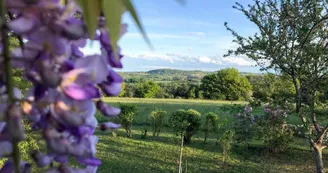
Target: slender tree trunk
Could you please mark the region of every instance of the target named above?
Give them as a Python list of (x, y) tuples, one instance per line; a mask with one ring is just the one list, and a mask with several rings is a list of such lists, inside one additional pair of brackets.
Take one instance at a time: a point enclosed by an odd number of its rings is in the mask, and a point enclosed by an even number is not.
[(301, 92), (298, 82), (297, 84), (296, 78), (293, 78), (293, 84), (295, 88), (296, 93), (295, 96), (296, 109), (296, 113), (299, 113), (300, 112), (301, 104)]
[(180, 152), (179, 165), (179, 169), (178, 173), (182, 173), (182, 162), (183, 150), (184, 138), (184, 137), (181, 133), (181, 139)]
[(323, 148), (319, 142), (319, 144), (315, 143), (313, 143), (311, 144), (314, 150), (314, 154), (316, 169), (316, 173), (325, 173), (325, 170), (323, 165), (322, 152)]
[(310, 93), (310, 98), (307, 100), (309, 101), (310, 115), (309, 117), (311, 117), (312, 121), (313, 124), (315, 129), (318, 134), (321, 133), (322, 129), (321, 129), (319, 124), (317, 123), (315, 111), (315, 91), (314, 91)]

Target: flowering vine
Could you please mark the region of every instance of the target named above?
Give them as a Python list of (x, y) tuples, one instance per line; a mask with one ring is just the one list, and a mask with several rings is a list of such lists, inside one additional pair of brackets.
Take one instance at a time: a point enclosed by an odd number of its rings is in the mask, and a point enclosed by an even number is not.
[[(97, 32), (91, 34), (82, 16), (84, 8), (80, 7), (74, 0), (67, 0), (64, 4), (59, 0), (1, 0), (1, 17), (0, 22), (2, 26), (1, 32), (0, 81), (0, 157), (8, 159), (1, 169), (0, 173), (14, 172), (31, 173), (31, 164), (20, 160), (18, 143), (25, 139), (24, 128), (21, 120), (26, 118), (31, 124), (33, 130), (40, 133), (46, 143), (47, 153), (36, 151), (30, 154), (38, 167), (45, 167), (49, 166), (48, 173), (80, 172), (87, 173), (95, 173), (102, 162), (96, 157), (96, 145), (99, 139), (93, 133), (99, 125), (95, 116), (97, 109), (108, 117), (118, 116), (121, 110), (106, 104), (101, 100), (100, 89), (105, 93), (111, 96), (118, 95), (121, 89), (122, 77), (115, 72), (113, 68), (122, 68), (120, 49), (109, 39), (109, 31), (106, 26), (108, 22), (101, 12), (97, 18)], [(34, 85), (23, 97), (19, 89), (13, 87), (12, 80), (12, 68), (24, 68), (24, 79), (31, 81)], [(100, 43), (100, 54), (90, 55), (84, 55), (80, 49), (86, 46), (88, 38)], [(9, 52), (9, 36), (18, 37), (21, 41), (21, 46)], [(74, 157), (85, 168), (73, 168), (68, 165), (68, 157)], [(101, 130), (117, 128), (121, 125), (110, 122), (100, 124)], [(121, 24), (121, 37), (127, 30), (127, 25)], [(52, 166), (53, 161), (59, 163), (57, 167)]]

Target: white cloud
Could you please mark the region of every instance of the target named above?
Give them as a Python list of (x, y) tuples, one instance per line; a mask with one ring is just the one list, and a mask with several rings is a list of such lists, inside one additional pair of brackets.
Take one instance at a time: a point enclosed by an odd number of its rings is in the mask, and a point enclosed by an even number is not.
[(127, 54), (126, 56), (133, 58), (137, 58), (151, 60), (155, 59), (164, 60), (168, 61), (173, 64), (174, 62), (174, 57), (171, 56), (166, 54), (162, 54), (151, 52), (143, 52), (143, 53), (136, 55), (131, 55)]
[(188, 51), (192, 51), (193, 49), (193, 47), (189, 46), (188, 49)]
[(238, 57), (223, 57), (222, 59), (223, 63), (235, 64), (239, 66), (254, 66), (256, 63), (253, 61), (247, 58), (247, 57), (240, 56)]
[(210, 63), (211, 62), (211, 58), (210, 58), (206, 56), (201, 56), (200, 58), (199, 56), (199, 61), (203, 63)]
[(254, 66), (256, 63), (252, 60), (251, 60), (244, 56), (232, 57), (212, 56), (193, 56), (174, 54), (166, 54), (151, 52), (144, 52), (138, 55), (126, 54), (127, 57), (143, 59), (150, 60), (162, 60), (170, 62), (172, 64), (175, 62), (196, 63), (211, 64), (223, 66), (232, 66), (247, 67)]
[(170, 67), (166, 66), (141, 66), (141, 68), (150, 69), (170, 69)]

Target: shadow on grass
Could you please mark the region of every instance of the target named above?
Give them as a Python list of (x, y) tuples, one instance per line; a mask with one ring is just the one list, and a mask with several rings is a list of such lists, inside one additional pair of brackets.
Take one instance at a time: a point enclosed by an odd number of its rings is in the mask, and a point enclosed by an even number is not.
[[(202, 138), (195, 138), (191, 144), (186, 145), (186, 151), (193, 153), (200, 150), (214, 153), (213, 156), (208, 156), (199, 158), (194, 155), (187, 154), (186, 157), (188, 162), (189, 172), (239, 172), (237, 171), (246, 172), (313, 172), (314, 166), (313, 156), (311, 151), (293, 146), (284, 153), (274, 154), (270, 154), (262, 144), (252, 144), (250, 148), (246, 150), (241, 145), (233, 145), (232, 150), (232, 158), (236, 160), (228, 163), (230, 164), (224, 166), (220, 163), (221, 151), (220, 145), (215, 145), (215, 140), (210, 140), (208, 144), (204, 144)], [(126, 161), (126, 164), (137, 165), (146, 165), (148, 168), (134, 168), (140, 171), (146, 169), (142, 172), (174, 172), (176, 167), (176, 162), (178, 157), (179, 147), (179, 140), (173, 139), (176, 137), (163, 134), (163, 136), (155, 137), (149, 136), (145, 139), (141, 139), (141, 133), (137, 133), (131, 138), (126, 138), (124, 132), (120, 131), (118, 133), (118, 137), (108, 137), (109, 133), (103, 132), (97, 132), (97, 135), (105, 137), (107, 136), (107, 139), (101, 139), (99, 143), (105, 143), (106, 145), (99, 149), (107, 152), (120, 153), (118, 158), (130, 158), (131, 160)], [(109, 161), (106, 159), (107, 164), (117, 164), (115, 160)], [(215, 168), (208, 169), (208, 165), (216, 165)], [(170, 148), (157, 149), (156, 147), (160, 147), (165, 146)], [(129, 141), (123, 144), (118, 141), (123, 140)], [(120, 147), (128, 149), (125, 151), (119, 150)], [(328, 153), (324, 153), (324, 158), (328, 158)], [(328, 166), (328, 163), (325, 159), (324, 163)], [(172, 150), (166, 152), (162, 150)], [(129, 165), (126, 169), (130, 170)], [(116, 146), (118, 148), (110, 147), (112, 146)], [(149, 151), (154, 150), (153, 153)]]

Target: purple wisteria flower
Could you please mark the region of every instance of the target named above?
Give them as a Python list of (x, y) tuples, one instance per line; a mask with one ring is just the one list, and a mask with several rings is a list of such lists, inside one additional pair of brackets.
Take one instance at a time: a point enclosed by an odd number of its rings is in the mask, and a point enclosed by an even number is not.
[[(80, 49), (86, 47), (88, 31), (82, 19), (74, 15), (77, 11), (81, 12), (80, 8), (73, 0), (68, 0), (66, 5), (62, 5), (60, 0), (5, 0), (8, 11), (14, 18), (6, 24), (10, 31), (24, 40), (24, 45), (13, 50), (9, 55), (13, 58), (12, 63), (13, 68), (22, 68), (24, 72), (24, 79), (31, 81), (34, 85), (23, 97), (19, 89), (14, 88), (14, 103), (8, 104), (8, 98), (5, 78), (1, 67), (0, 69), (0, 158), (9, 158), (0, 170), (0, 172), (14, 172), (14, 163), (11, 157), (13, 150), (12, 143), (24, 140), (24, 128), (21, 121), (24, 117), (30, 122), (33, 130), (41, 133), (47, 147), (47, 154), (36, 151), (30, 155), (38, 167), (46, 167), (55, 162), (59, 163), (59, 167), (50, 167), (47, 173), (77, 172), (86, 173), (95, 173), (102, 162), (96, 156), (96, 146), (99, 139), (93, 134), (98, 127), (98, 120), (94, 117), (97, 109), (107, 117), (114, 117), (120, 115), (120, 109), (106, 104), (101, 99), (101, 90), (108, 95), (113, 96), (118, 95), (121, 91), (123, 79), (119, 74), (115, 72), (114, 68), (122, 68), (121, 57), (122, 59), (120, 48), (114, 56), (112, 44), (117, 44), (110, 41), (108, 29), (104, 26), (105, 18), (99, 15), (99, 24), (94, 39), (102, 45), (98, 54), (85, 56)], [(121, 125), (106, 121), (99, 126), (100, 130), (119, 128)], [(72, 168), (67, 165), (68, 157), (73, 157), (85, 168)], [(31, 164), (21, 161), (21, 172), (31, 172)], [(127, 32), (127, 24), (122, 24), (121, 35)], [(4, 59), (0, 56), (0, 67), (4, 65)]]

